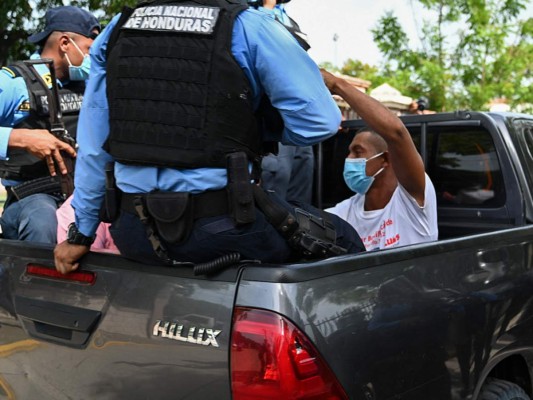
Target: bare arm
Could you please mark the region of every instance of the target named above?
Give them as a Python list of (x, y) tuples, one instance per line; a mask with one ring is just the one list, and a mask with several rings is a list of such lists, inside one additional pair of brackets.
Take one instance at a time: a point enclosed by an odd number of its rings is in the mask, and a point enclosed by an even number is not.
[(400, 119), (378, 101), (360, 91), (341, 78), (337, 77), (322, 69), (321, 71), (326, 85), (331, 93), (341, 96), (351, 107), (367, 124), (373, 130), (382, 136), (387, 143), (392, 164), (396, 176), (399, 182), (420, 205), (424, 205), (425, 181), (425, 172), (423, 163), (408, 131)]
[(68, 144), (58, 139), (46, 130), (40, 129), (13, 129), (9, 137), (8, 148), (20, 148), (25, 150), (37, 157), (46, 161), (51, 175), (54, 176), (56, 175), (54, 159), (62, 175), (68, 172), (60, 151), (64, 151), (72, 157), (76, 157), (76, 151)]

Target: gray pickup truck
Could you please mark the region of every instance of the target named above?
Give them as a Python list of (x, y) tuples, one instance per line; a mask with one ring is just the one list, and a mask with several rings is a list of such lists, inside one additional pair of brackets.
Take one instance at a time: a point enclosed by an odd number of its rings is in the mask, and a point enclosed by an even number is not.
[[(192, 269), (142, 265), (111, 255), (92, 253), (84, 258), (80, 271), (62, 277), (54, 272), (52, 248), (0, 239), (0, 399), (327, 399), (481, 399), (485, 400), (530, 399), (533, 394), (533, 198), (533, 116), (469, 112), (456, 113), (402, 117), (418, 147), (437, 192), (440, 239), (435, 242), (305, 263), (274, 265), (242, 262), (210, 276), (195, 276)], [(316, 204), (327, 207), (351, 195), (342, 181), (342, 167), (348, 144), (362, 121), (347, 121), (340, 133), (317, 148), (318, 171)]]

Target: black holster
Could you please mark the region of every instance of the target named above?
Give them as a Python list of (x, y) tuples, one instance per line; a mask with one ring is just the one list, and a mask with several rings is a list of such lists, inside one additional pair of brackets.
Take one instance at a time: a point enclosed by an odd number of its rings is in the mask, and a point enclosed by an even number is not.
[(116, 220), (119, 214), (121, 197), (121, 191), (118, 189), (114, 175), (114, 162), (107, 162), (105, 168), (105, 190), (104, 201), (100, 210), (100, 220), (107, 223), (111, 223)]
[(251, 177), (248, 168), (248, 156), (243, 152), (230, 153), (227, 157), (227, 168), (228, 182), (227, 187), (230, 210), (233, 219), (236, 225), (241, 225), (255, 222), (255, 207), (253, 191), (253, 186), (251, 183)]

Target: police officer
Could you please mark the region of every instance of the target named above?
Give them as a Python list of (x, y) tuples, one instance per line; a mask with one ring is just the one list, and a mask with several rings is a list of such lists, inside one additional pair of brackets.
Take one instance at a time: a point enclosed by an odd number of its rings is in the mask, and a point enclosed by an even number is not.
[[(0, 73), (0, 174), (8, 195), (0, 222), (4, 238), (51, 243), (56, 243), (56, 208), (62, 197), (60, 180), (54, 178), (58, 173), (64, 175), (68, 173), (66, 157), (76, 157), (76, 152), (73, 147), (50, 133), (50, 113), (54, 111), (51, 104), (52, 72), (57, 76), (59, 89), (58, 94), (68, 135), (75, 136), (78, 114), (89, 69), (89, 48), (100, 29), (98, 22), (89, 12), (73, 6), (51, 8), (45, 15), (46, 24), (44, 30), (29, 37), (29, 41), (40, 46), (42, 52), (31, 55), (32, 64), (17, 62), (3, 68)], [(54, 71), (50, 71), (49, 64), (38, 63), (40, 59), (52, 59)]]
[[(76, 188), (72, 204), (76, 212), (76, 222), (71, 227), (66, 241), (57, 245), (55, 251), (55, 266), (62, 274), (75, 270), (92, 242), (105, 189), (105, 164), (116, 160), (114, 175), (122, 196), (120, 216), (112, 225), (111, 232), (121, 255), (151, 264), (167, 261), (203, 262), (235, 252), (247, 259), (257, 259), (264, 262), (284, 262), (291, 256), (292, 249), (273, 224), (274, 218), (253, 205), (250, 193), (249, 167), (258, 163), (263, 138), (258, 132), (254, 114), (262, 95), (267, 94), (273, 106), (280, 111), (285, 125), (281, 140), (292, 145), (309, 145), (328, 138), (336, 132), (340, 122), (340, 112), (324, 85), (317, 67), (282, 25), (260, 11), (248, 8), (245, 0), (201, 0), (194, 3), (155, 1), (141, 3), (132, 12), (115, 17), (91, 48), (92, 69), (81, 112), (78, 139), (80, 147), (75, 179)], [(336, 237), (348, 252), (359, 251), (355, 232), (344, 224)], [(242, 154), (246, 157), (243, 169)]]
[[(292, 203), (311, 203), (312, 199), (314, 168), (314, 155), (312, 146), (295, 146), (278, 144), (277, 154), (270, 154), (262, 159), (262, 188), (274, 191), (281, 197)], [(306, 51), (310, 48), (306, 35), (302, 33), (297, 23), (287, 15), (284, 4), (289, 1), (272, 0), (252, 1), (260, 10), (267, 13), (284, 25), (298, 42)]]

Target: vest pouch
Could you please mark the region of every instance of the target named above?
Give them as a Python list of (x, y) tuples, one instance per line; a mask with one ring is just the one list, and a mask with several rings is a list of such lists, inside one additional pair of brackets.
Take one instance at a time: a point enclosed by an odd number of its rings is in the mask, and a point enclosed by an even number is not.
[(146, 195), (145, 202), (145, 207), (147, 212), (153, 220), (154, 226), (159, 237), (166, 242), (172, 244), (178, 244), (186, 240), (189, 236), (192, 230), (194, 220), (193, 203), (190, 193), (184, 192), (177, 192), (173, 193), (167, 192), (154, 192)]

